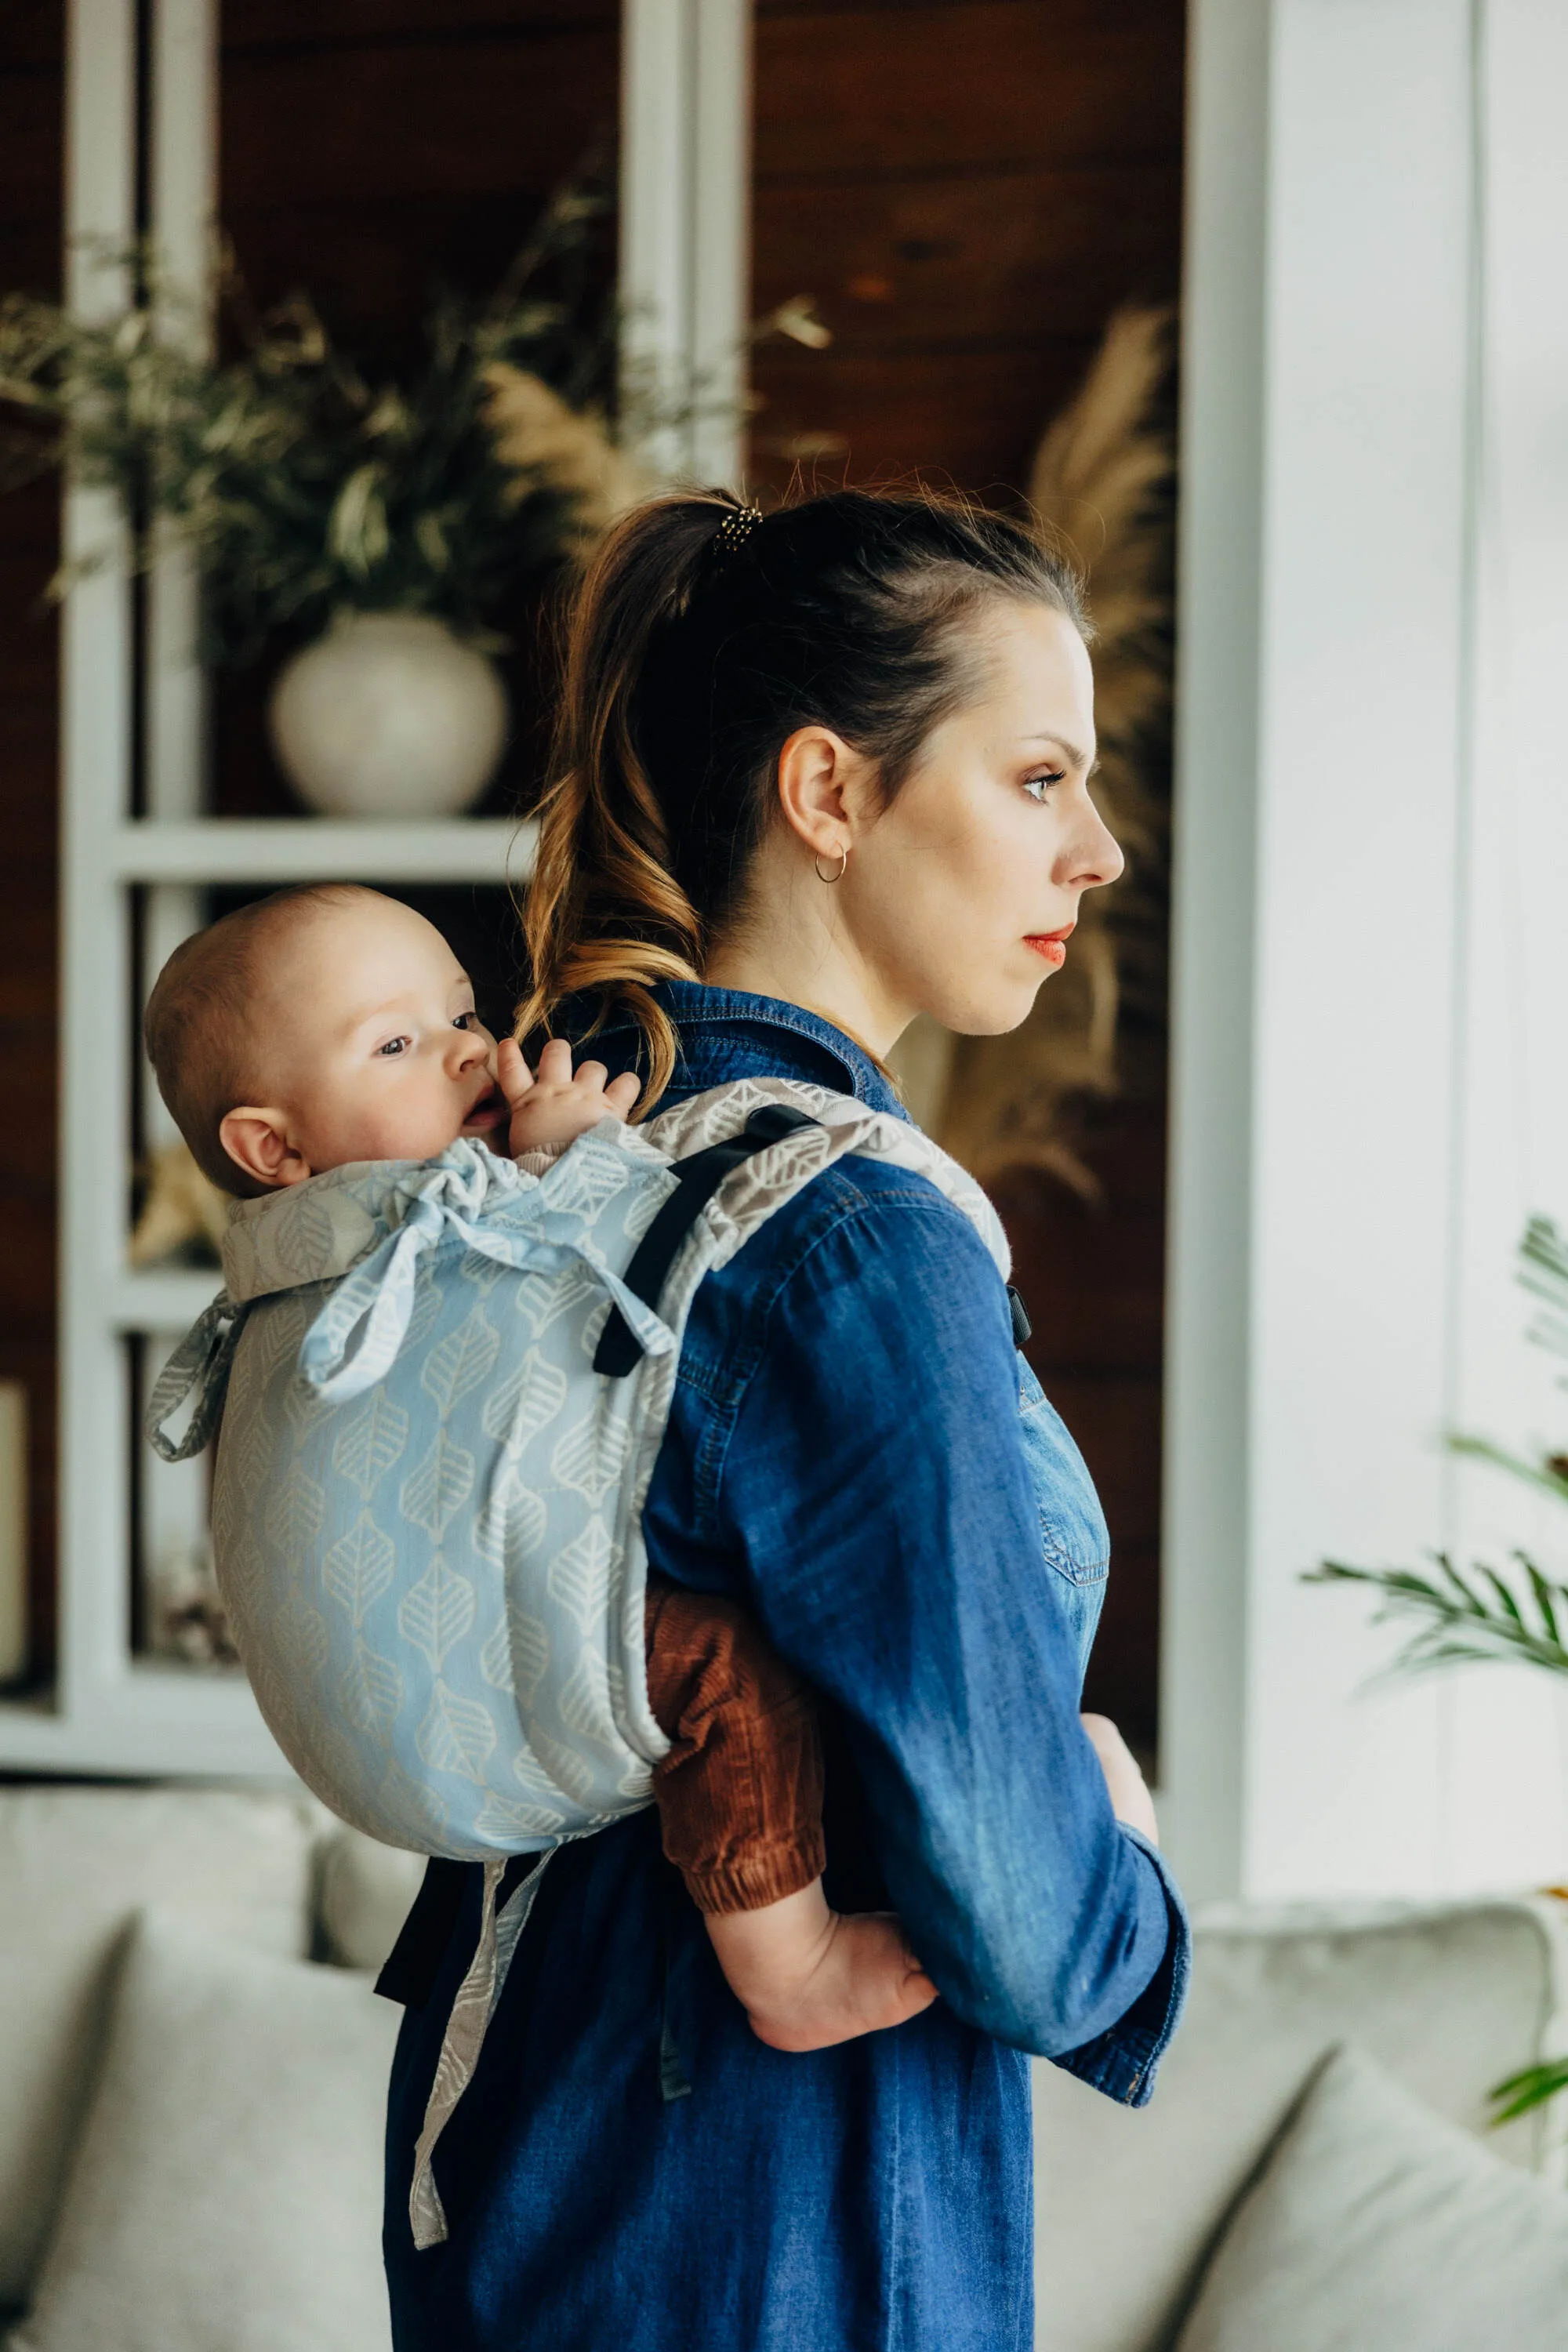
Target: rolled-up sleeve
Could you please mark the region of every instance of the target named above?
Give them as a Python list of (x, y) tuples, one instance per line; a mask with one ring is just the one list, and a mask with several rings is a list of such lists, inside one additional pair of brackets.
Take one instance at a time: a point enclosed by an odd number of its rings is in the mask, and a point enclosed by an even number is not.
[(955, 2012), (999, 2040), (1059, 2062), (1115, 2098), (1142, 2105), (1182, 2003), (1189, 1935), (1178, 1892), (1159, 1854), (1113, 1817), (1100, 1765), (1078, 1719), (1079, 1662), (1066, 1589), (1044, 1554), (1039, 1510), (1017, 1435), (1017, 1384), (1006, 1300), (989, 1257), (968, 1223), (924, 1182), (906, 1179), (901, 1189), (851, 1192), (755, 1304), (755, 1346), (710, 1454), (710, 1509), (743, 1561), (750, 1602), (778, 1651), (838, 1706), (869, 1802), (881, 1870), (917, 1952)]

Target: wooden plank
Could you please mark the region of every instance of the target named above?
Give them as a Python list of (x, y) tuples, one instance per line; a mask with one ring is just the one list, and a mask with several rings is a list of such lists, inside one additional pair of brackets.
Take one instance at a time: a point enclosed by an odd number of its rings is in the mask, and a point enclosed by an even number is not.
[(316, 47), (424, 38), (450, 43), (479, 36), (574, 32), (592, 27), (616, 35), (620, 16), (616, 0), (226, 0), (222, 11), (222, 41), (226, 53), (302, 45)]
[(9, 218), (0, 221), (0, 294), (19, 292), (48, 299), (58, 299), (60, 278), (60, 255), (58, 225)]
[[(1079, 382), (1094, 349), (1094, 338), (1042, 341), (1036, 347), (882, 354), (859, 352), (811, 354), (771, 347), (760, 355), (753, 380), (766, 404), (752, 428), (752, 462), (754, 474), (767, 485), (787, 480), (797, 454), (826, 487), (840, 478), (862, 482), (915, 470), (936, 484), (947, 479), (976, 493), (1005, 499), (1021, 493), (1039, 433)], [(814, 461), (807, 446), (817, 436), (832, 436), (837, 446)]]
[[(58, 622), (44, 603), (44, 590), (59, 556), (58, 487), (51, 478), (0, 498), (0, 785), (5, 821), (5, 855), (0, 861), (0, 1092), (8, 1111), (0, 1140), (0, 1214), (7, 1239), (0, 1255), (0, 1378), (21, 1380), (27, 1391), (29, 1515), (29, 1654), (44, 1673), (53, 1659), (56, 1538), (56, 1264), (58, 936)], [(60, 276), (61, 9), (13, 0), (0, 19), (0, 287), (58, 295)]]
[(334, 52), (329, 71), (310, 50), (255, 50), (225, 57), (222, 75), (221, 207), (225, 219), (240, 219), (248, 206), (283, 204), (301, 216), (324, 201), (381, 203), (409, 195), (491, 195), (547, 186), (576, 165), (590, 137), (615, 121), (617, 51), (612, 29), (592, 25), (584, 30), (426, 45), (367, 45)]
[(762, 9), (756, 28), (757, 103), (755, 165), (759, 185), (804, 175), (1010, 163), (1017, 168), (1106, 157), (1127, 160), (1177, 152), (1181, 141), (1185, 16), (1179, 0), (979, 0), (977, 5), (877, 7)]
[(498, 283), (528, 234), (558, 173), (531, 181), (523, 177), (479, 195), (407, 194), (393, 197), (297, 201), (287, 193), (265, 206), (226, 205), (224, 219), (252, 299), (265, 309), (303, 288), (335, 336), (370, 357), (408, 348), (438, 286), (483, 293)]
[(1103, 163), (1069, 169), (908, 177), (873, 184), (792, 182), (759, 192), (755, 206), (753, 304), (758, 315), (805, 291), (815, 296), (840, 352), (888, 352), (974, 340), (1025, 341), (1042, 332), (1084, 338), (1099, 332), (1110, 308), (1122, 299), (1167, 299), (1175, 292), (1180, 259), (1180, 159), (1122, 165)]
[(9, 39), (0, 56), (0, 208), (9, 232), (22, 223), (34, 226), (53, 222), (58, 238), (59, 213), (59, 166), (62, 107), (62, 76), (58, 63), (47, 61), (20, 68), (11, 62)]
[(0, 74), (10, 75), (44, 68), (61, 69), (64, 47), (64, 10), (60, 0), (8, 0), (0, 18)]

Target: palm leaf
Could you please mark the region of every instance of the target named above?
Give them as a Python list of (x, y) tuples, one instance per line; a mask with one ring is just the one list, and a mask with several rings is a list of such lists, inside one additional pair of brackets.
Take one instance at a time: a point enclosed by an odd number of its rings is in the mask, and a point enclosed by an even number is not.
[(1355, 1584), (1377, 1595), (1376, 1622), (1414, 1622), (1410, 1637), (1387, 1671), (1411, 1673), (1462, 1663), (1524, 1663), (1568, 1675), (1568, 1652), (1559, 1636), (1557, 1606), (1568, 1603), (1568, 1588), (1551, 1583), (1531, 1562), (1519, 1556), (1540, 1621), (1539, 1630), (1527, 1620), (1520, 1597), (1495, 1569), (1478, 1569), (1479, 1584), (1471, 1584), (1443, 1554), (1434, 1555), (1436, 1576), (1401, 1569), (1368, 1569), (1328, 1559), (1305, 1576), (1305, 1582)]
[(1535, 2063), (1505, 2079), (1489, 2093), (1489, 2099), (1497, 2108), (1489, 2122), (1494, 2129), (1538, 2107), (1568, 2087), (1568, 2058)]

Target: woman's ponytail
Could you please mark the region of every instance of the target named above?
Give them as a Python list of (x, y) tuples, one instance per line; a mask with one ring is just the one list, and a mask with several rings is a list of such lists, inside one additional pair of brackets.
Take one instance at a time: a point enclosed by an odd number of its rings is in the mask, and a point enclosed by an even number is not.
[(999, 601), (1048, 605), (1088, 634), (1079, 584), (1069, 565), (1017, 525), (952, 498), (840, 491), (759, 517), (720, 491), (659, 498), (629, 513), (606, 536), (581, 585), (569, 624), (553, 779), (542, 801), (537, 868), (521, 911), (531, 982), (516, 1019), (521, 1040), (548, 1027), (565, 999), (597, 999), (590, 1036), (614, 1005), (631, 1012), (644, 1034), (644, 1111), (653, 1108), (674, 1070), (679, 1039), (655, 989), (664, 980), (700, 980), (711, 949), (743, 915), (754, 853), (777, 807), (777, 755), (797, 728), (826, 725), (875, 763), (883, 804), (895, 798), (932, 729), (974, 691), (973, 626), (983, 606)]
[(581, 583), (571, 617), (552, 782), (540, 805), (537, 866), (521, 908), (531, 986), (517, 1012), (516, 1033), (521, 1040), (547, 1027), (559, 1003), (581, 993), (602, 998), (600, 1017), (616, 1003), (632, 1012), (644, 1034), (649, 1072), (643, 1103), (650, 1108), (668, 1083), (677, 1054), (674, 1026), (651, 992), (659, 980), (700, 978), (705, 944), (703, 922), (676, 877), (677, 857), (668, 816), (643, 765), (636, 737), (634, 705), (653, 644), (686, 612), (713, 542), (735, 502), (717, 494), (664, 497), (636, 509), (607, 534)]

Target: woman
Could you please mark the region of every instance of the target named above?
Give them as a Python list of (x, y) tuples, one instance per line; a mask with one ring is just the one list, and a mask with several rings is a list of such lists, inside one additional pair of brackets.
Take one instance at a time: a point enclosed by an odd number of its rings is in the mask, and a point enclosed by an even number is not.
[[(742, 1600), (824, 1704), (830, 1899), (849, 1910), (893, 1906), (943, 1999), (909, 2024), (806, 2056), (780, 2054), (751, 2035), (645, 1812), (559, 1854), (546, 1875), (468, 2085), (436, 2156), (449, 2240), (416, 2253), (406, 2221), (411, 2162), (447, 2012), (476, 1945), (479, 1872), (437, 1864), (392, 1967), (390, 1990), (410, 2000), (390, 2097), (386, 2250), (397, 2352), (991, 2352), (1032, 2342), (1029, 2051), (1130, 2105), (1143, 2102), (1179, 2008), (1189, 1945), (1138, 1769), (1109, 1725), (1080, 1723), (1078, 1695), (1107, 1570), (1105, 1525), (1081, 1459), (1015, 1349), (1005, 1291), (969, 1223), (921, 1178), (852, 1158), (817, 1178), (699, 1291), (644, 1520), (650, 1568), (679, 1584)], [(883, 1057), (917, 1012), (970, 1034), (1014, 1029), (1064, 955), (1082, 893), (1116, 878), (1122, 858), (1091, 803), (1092, 684), (1077, 590), (1068, 569), (1008, 523), (925, 499), (839, 493), (763, 518), (712, 495), (660, 499), (620, 524), (583, 586), (570, 639), (560, 761), (525, 922), (533, 981), (519, 1034), (562, 1025), (667, 1103), (748, 1074), (804, 1077), (901, 1116)]]

